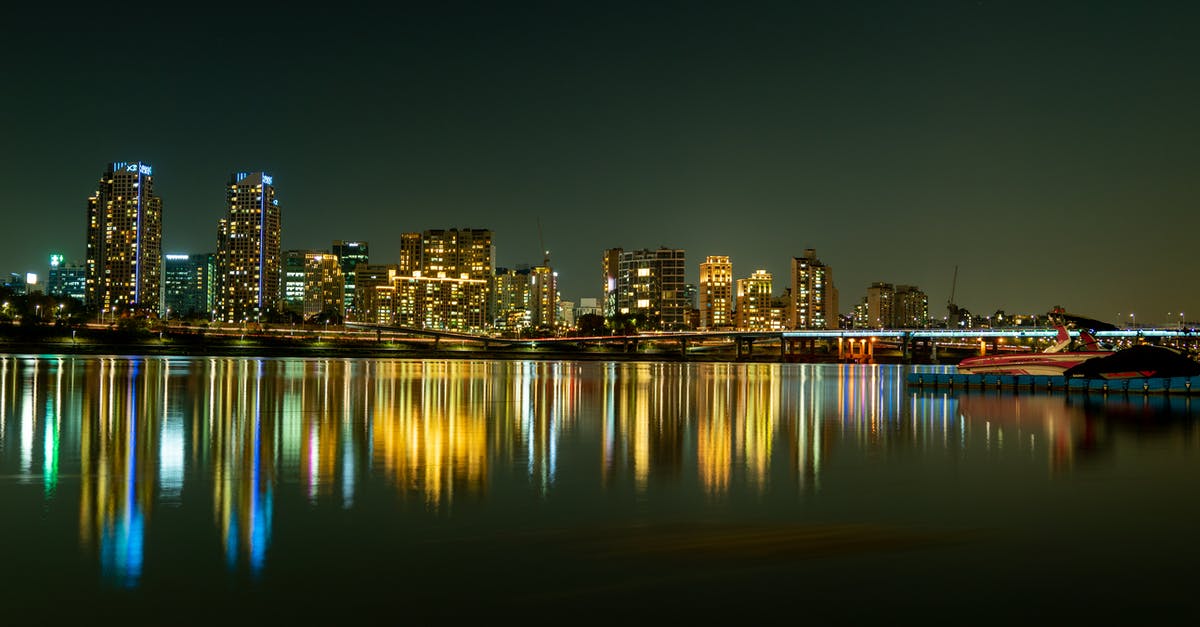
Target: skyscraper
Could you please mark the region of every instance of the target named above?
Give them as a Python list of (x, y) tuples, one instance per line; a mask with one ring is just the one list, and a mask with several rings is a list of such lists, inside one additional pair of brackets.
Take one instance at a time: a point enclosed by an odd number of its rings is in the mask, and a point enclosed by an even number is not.
[(343, 311), (347, 319), (355, 320), (354, 301), (354, 294), (356, 283), (355, 269), (358, 264), (369, 264), (369, 246), (367, 241), (356, 241), (334, 240), (330, 252), (337, 257), (344, 280), (344, 300)]
[(700, 330), (726, 328), (733, 326), (733, 290), (732, 265), (728, 256), (708, 256), (705, 262), (700, 264), (699, 307), (700, 318), (699, 325)]
[(816, 257), (814, 249), (805, 249), (802, 257), (793, 258), (791, 265), (791, 281), (790, 290), (792, 297), (789, 319), (789, 327), (795, 329), (836, 329), (838, 325), (838, 294), (833, 282), (832, 269), (824, 264)]
[(216, 318), (228, 322), (261, 321), (267, 310), (278, 306), (282, 277), (280, 252), (281, 230), (281, 213), (272, 176), (263, 172), (240, 173), (232, 175), (227, 186), (227, 215), (218, 223)]
[(162, 200), (154, 194), (152, 166), (141, 162), (115, 162), (108, 165), (95, 193), (88, 200), (86, 283), (86, 304), (93, 309), (157, 313), (159, 309), (161, 248)]

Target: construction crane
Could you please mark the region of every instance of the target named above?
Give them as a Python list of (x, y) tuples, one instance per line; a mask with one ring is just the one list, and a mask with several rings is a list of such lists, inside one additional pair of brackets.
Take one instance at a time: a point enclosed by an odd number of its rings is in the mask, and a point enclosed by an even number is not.
[(543, 267), (550, 267), (550, 252), (545, 248), (540, 217), (537, 217), (537, 224), (539, 239), (539, 244), (543, 252)]
[(962, 310), (955, 304), (956, 285), (957, 281), (958, 265), (955, 265), (950, 295), (947, 302), (948, 317), (947, 322), (947, 327), (958, 326), (961, 316)]

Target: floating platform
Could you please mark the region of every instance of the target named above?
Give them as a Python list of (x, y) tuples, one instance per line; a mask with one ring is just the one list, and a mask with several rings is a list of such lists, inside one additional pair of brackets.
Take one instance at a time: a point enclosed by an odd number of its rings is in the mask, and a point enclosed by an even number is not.
[(1069, 392), (1143, 394), (1174, 394), (1187, 395), (1200, 393), (1200, 377), (1178, 377), (1105, 379), (1069, 378), (1062, 376), (1035, 375), (959, 374), (924, 372), (916, 372), (906, 375), (906, 383), (912, 387), (933, 390), (997, 389), (1024, 392)]

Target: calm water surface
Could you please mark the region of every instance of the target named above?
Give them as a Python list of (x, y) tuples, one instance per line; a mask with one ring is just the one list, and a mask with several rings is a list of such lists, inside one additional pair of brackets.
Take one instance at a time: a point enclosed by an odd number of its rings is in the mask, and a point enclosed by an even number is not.
[(881, 366), (0, 356), (0, 622), (11, 625), (79, 618), (157, 624), (282, 619), (425, 623), (470, 615), (534, 622), (638, 622), (645, 619), (784, 616), (823, 623), (903, 618), (968, 623), (1047, 619), (1166, 620), (1196, 615), (1199, 443), (1194, 399), (996, 393), (936, 394), (905, 389), (905, 367)]

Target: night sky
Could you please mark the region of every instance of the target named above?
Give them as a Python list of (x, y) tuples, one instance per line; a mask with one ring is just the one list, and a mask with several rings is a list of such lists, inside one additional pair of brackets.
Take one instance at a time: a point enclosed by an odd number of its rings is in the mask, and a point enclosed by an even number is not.
[(401, 233), (432, 228), (491, 228), (500, 266), (540, 262), (538, 220), (567, 300), (599, 295), (602, 249), (685, 247), (691, 282), (706, 254), (730, 254), (738, 279), (762, 267), (774, 273), (776, 293), (786, 285), (790, 258), (811, 247), (833, 270), (845, 313), (874, 281), (919, 285), (930, 296), (931, 314), (942, 317), (957, 264), (957, 303), (975, 312), (1044, 312), (1055, 305), (1106, 321), (1135, 312), (1138, 323), (1200, 318), (1197, 271), (1200, 122), (1200, 6), (1193, 2), (705, 3), (490, 3), (486, 6), (449, 2), (413, 8), (365, 9), (351, 3), (324, 3), (319, 10), (185, 4), (98, 3), (9, 12), (0, 26), (3, 216), (0, 272), (44, 272), (49, 251), (82, 261), (87, 199), (108, 162), (142, 160), (153, 165), (164, 208), (164, 252), (212, 252), (230, 172), (262, 169), (274, 175), (284, 217), (283, 248), (327, 248), (332, 239), (368, 239), (374, 263), (395, 262)]

